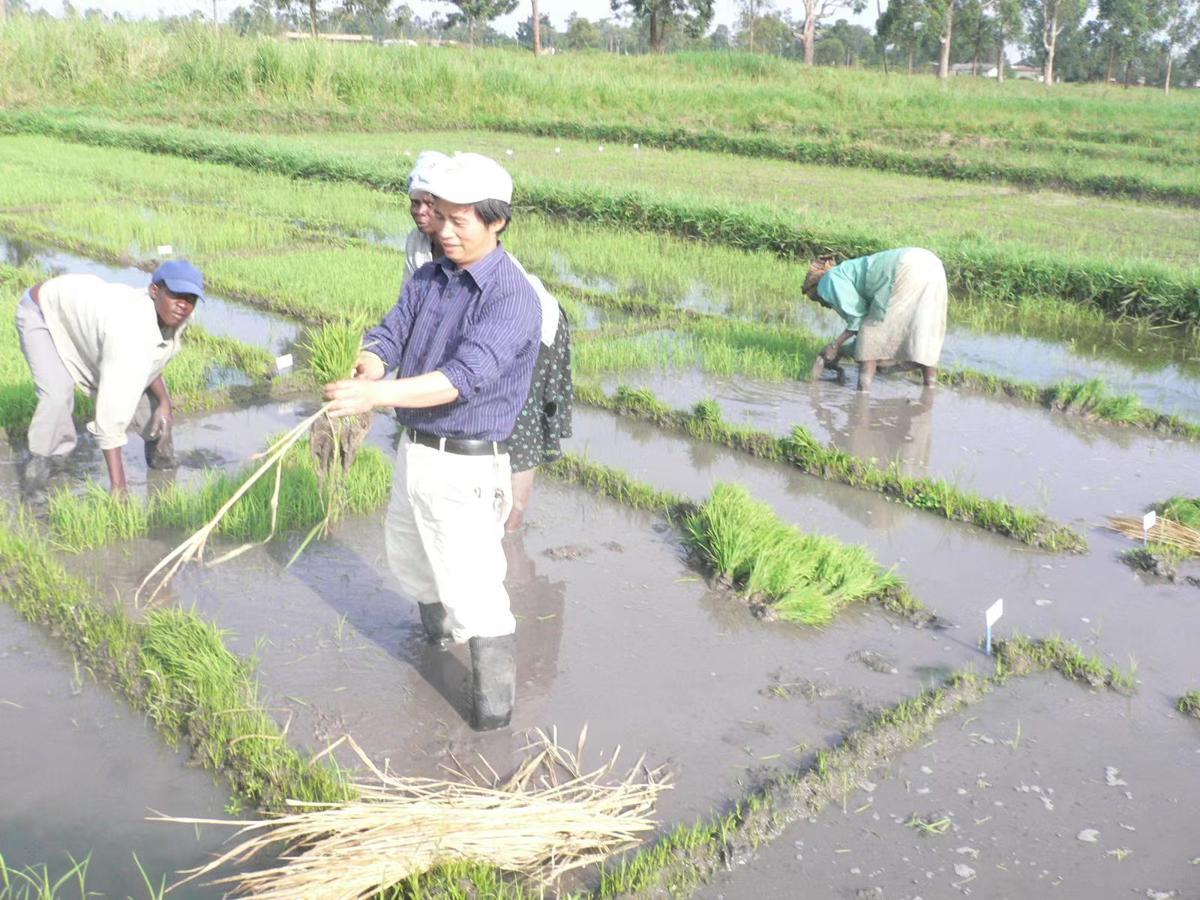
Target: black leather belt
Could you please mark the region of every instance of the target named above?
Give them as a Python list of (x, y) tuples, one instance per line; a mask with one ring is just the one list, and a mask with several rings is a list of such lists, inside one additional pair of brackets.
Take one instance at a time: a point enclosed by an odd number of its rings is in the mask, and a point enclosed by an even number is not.
[(502, 454), (508, 452), (507, 444), (502, 441), (498, 442), (494, 441), (456, 438), (444, 438), (409, 427), (405, 431), (412, 442), (453, 454), (464, 455), (485, 455)]

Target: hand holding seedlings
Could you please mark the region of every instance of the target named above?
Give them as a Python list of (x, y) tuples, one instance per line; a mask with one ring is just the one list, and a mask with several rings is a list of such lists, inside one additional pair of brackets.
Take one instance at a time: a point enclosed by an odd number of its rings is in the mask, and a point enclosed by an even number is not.
[(369, 413), (377, 406), (388, 405), (384, 403), (386, 383), (365, 378), (337, 381), (326, 384), (324, 394), (326, 400), (325, 413), (332, 418), (338, 418)]

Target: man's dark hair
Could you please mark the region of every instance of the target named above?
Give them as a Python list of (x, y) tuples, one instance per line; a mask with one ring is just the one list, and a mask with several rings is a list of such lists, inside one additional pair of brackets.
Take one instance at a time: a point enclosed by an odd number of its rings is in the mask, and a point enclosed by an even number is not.
[(497, 234), (502, 234), (510, 222), (512, 217), (510, 204), (500, 200), (489, 198), (472, 204), (474, 210), (486, 226), (503, 219), (505, 223)]

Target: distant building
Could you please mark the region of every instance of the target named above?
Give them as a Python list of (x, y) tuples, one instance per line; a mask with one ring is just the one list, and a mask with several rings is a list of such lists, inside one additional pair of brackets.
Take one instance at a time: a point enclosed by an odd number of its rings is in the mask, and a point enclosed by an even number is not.
[[(333, 33), (326, 33), (322, 32), (317, 35), (317, 39), (333, 42), (359, 43), (368, 42), (374, 42), (374, 37), (370, 35)], [(284, 33), (284, 37), (288, 40), (307, 40), (312, 39), (312, 34), (308, 31), (299, 32), (289, 31)]]
[(1011, 77), (1020, 80), (1028, 80), (1042, 82), (1044, 75), (1042, 68), (1023, 64), (1018, 64), (1010, 67)]
[(980, 77), (996, 79), (997, 75), (997, 66), (984, 63), (977, 65), (970, 63), (950, 64), (949, 71), (950, 76), (970, 76), (975, 75)]

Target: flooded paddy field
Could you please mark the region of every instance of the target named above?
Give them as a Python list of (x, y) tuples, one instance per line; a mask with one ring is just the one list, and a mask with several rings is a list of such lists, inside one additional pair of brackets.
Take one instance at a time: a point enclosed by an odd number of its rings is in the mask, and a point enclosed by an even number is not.
[[(726, 420), (784, 436), (795, 424), (854, 456), (1043, 511), (1086, 536), (1087, 553), (1053, 554), (829, 480), (586, 406), (576, 408), (571, 452), (697, 502), (722, 481), (742, 485), (787, 524), (863, 546), (941, 620), (922, 629), (875, 606), (852, 606), (822, 629), (757, 618), (743, 598), (707, 578), (678, 525), (543, 476), (524, 533), (507, 538), (508, 582), (518, 620), (518, 698), (512, 728), (478, 735), (465, 722), (471, 665), (465, 648), (428, 647), (414, 607), (397, 589), (383, 552), (382, 513), (348, 516), (290, 565), (302, 535), (286, 534), (217, 567), (186, 567), (157, 603), (216, 622), (226, 647), (254, 663), (264, 709), (305, 759), (348, 733), (375, 760), (407, 775), (434, 776), (482, 757), (502, 775), (517, 767), (532, 730), (555, 731), (569, 745), (587, 727), (587, 758), (598, 760), (621, 746), (622, 759), (669, 767), (674, 787), (658, 803), (659, 832), (724, 815), (770, 779), (820, 769), (824, 755), (887, 710), (963, 671), (991, 675), (996, 663), (981, 652), (984, 609), (1005, 599), (998, 635), (1060, 636), (1139, 682), (1133, 698), (1090, 693), (1055, 674), (1013, 679), (870, 778), (876, 783), (764, 845), (757, 856), (704, 889), (707, 896), (795, 896), (797, 883), (832, 896), (938, 896), (971, 890), (982, 896), (1038, 896), (1044, 884), (1083, 897), (1107, 887), (1188, 891), (1191, 859), (1181, 841), (1139, 844), (1158, 822), (1182, 836), (1182, 811), (1195, 807), (1198, 728), (1172, 710), (1178, 697), (1200, 686), (1190, 639), (1200, 631), (1200, 589), (1133, 571), (1117, 558), (1131, 543), (1101, 527), (1107, 514), (1134, 515), (1174, 494), (1195, 495), (1200, 479), (1200, 446), (958, 389), (923, 390), (905, 378), (881, 376), (868, 398), (846, 385), (710, 377), (689, 370), (605, 375), (606, 385), (644, 386), (675, 409), (714, 397)], [(396, 198), (355, 188), (339, 195), (341, 222), (296, 219), (310, 186), (297, 184), (260, 223), (240, 209), (228, 234), (191, 236), (236, 295), (324, 320), (389, 304), (400, 276)], [(1039, 383), (1098, 377), (1160, 409), (1200, 420), (1194, 336), (1106, 325), (1095, 340), (1005, 325), (952, 324), (944, 361)], [(520, 223), (530, 229), (529, 256), (580, 305), (579, 331), (638, 322), (625, 300), (645, 297), (680, 310), (769, 321), (790, 298), (788, 281), (759, 316), (748, 271), (764, 255), (743, 254), (730, 281), (645, 282), (638, 271), (594, 271), (620, 240), (589, 224), (587, 252), (544, 253), (560, 222), (532, 217)], [(170, 482), (197, 487), (208, 471), (243, 472), (252, 454), (316, 409), (316, 394), (289, 403), (270, 402), (180, 419), (174, 435), (181, 468), (166, 477), (145, 471), (136, 438), (125, 453), (134, 496), (145, 499)], [(130, 599), (140, 579), (183, 535), (152, 535), (57, 559), (96, 585), (97, 599), (141, 619), (153, 613)], [(305, 332), (295, 319), (214, 297), (197, 311), (204, 330), (277, 353), (295, 352)], [(149, 261), (143, 245), (115, 232), (116, 215), (96, 227), (136, 265), (101, 264), (71, 253), (7, 240), (3, 259), (143, 286)], [(1011, 818), (970, 805), (993, 803), (979, 780), (1013, 789), (1034, 811), (1077, 791), (1069, 826)], [(58, 486), (105, 480), (101, 455), (84, 441)], [(227, 800), (184, 789), (168, 812), (211, 816)], [(830, 336), (841, 327), (804, 302), (788, 321)], [(398, 432), (391, 416), (378, 415), (368, 440), (390, 455)], [(683, 270), (712, 247), (684, 249), (681, 239), (667, 247), (664, 265)], [(0, 466), (5, 497), (16, 497), (19, 442)], [(52, 671), (71, 683), (72, 660), (60, 650)], [(1109, 765), (1128, 781), (1129, 798), (1107, 782)], [(112, 885), (126, 885), (118, 864), (99, 861)], [(129, 712), (121, 728), (156, 740)], [(229, 171), (268, 196), (266, 178)], [(571, 886), (603, 892), (594, 871)], [(120, 846), (142, 846), (133, 831), (118, 834)], [(359, 282), (341, 275), (370, 260)], [(1105, 842), (1076, 838), (1093, 828)], [(1096, 874), (1119, 865), (1112, 882)]]
[(851, 786), (842, 808), (831, 808), (819, 819), (794, 823), (756, 859), (720, 876), (697, 895), (705, 898), (774, 897), (789, 883), (811, 896), (850, 898), (1056, 897), (1197, 897), (1199, 851), (1193, 813), (1200, 800), (1200, 781), (1195, 776), (1200, 750), (1200, 727), (1165, 710), (1151, 690), (1129, 699), (1094, 692), (1053, 675), (1017, 679), (937, 726), (929, 740), (868, 781)]
[[(153, 882), (205, 861), (228, 835), (214, 828), (172, 825), (145, 820), (156, 812), (222, 817), (230, 795), (210, 774), (188, 766), (186, 752), (169, 749), (140, 716), (114, 697), (88, 670), (78, 667), (56, 641), (19, 618), (6, 604), (0, 607), (0, 755), (5, 764), (0, 772), (0, 852), (10, 871), (45, 865), (55, 879), (71, 869), (70, 859), (87, 860), (86, 890), (109, 897), (146, 896), (138, 862)], [(178, 896), (216, 898), (221, 891), (192, 885), (179, 890)]]

